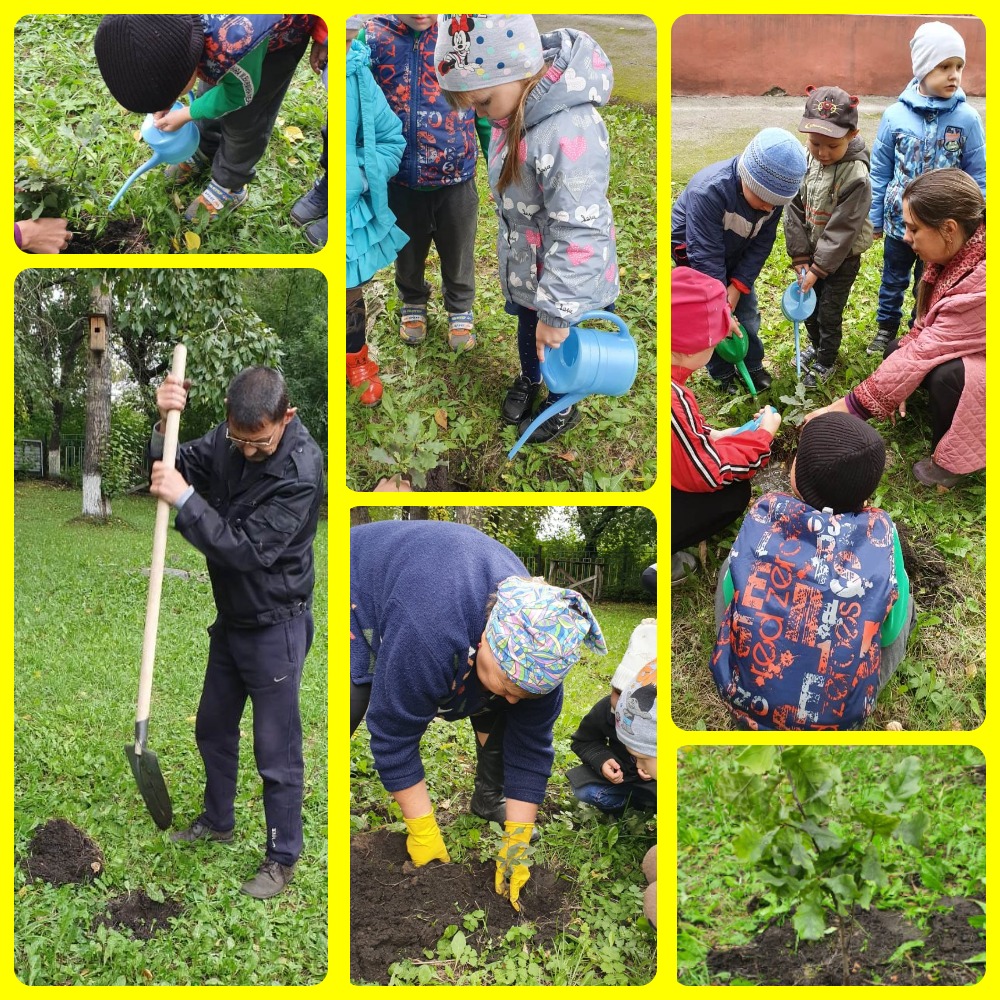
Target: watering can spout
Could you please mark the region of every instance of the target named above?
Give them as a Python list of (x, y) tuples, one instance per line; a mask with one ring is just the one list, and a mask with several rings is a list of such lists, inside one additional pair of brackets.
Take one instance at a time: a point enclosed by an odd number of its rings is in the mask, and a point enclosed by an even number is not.
[(124, 194), (130, 187), (138, 177), (149, 170), (160, 162), (160, 157), (154, 154), (149, 160), (134, 171), (128, 178), (110, 203), (108, 210), (113, 210)]

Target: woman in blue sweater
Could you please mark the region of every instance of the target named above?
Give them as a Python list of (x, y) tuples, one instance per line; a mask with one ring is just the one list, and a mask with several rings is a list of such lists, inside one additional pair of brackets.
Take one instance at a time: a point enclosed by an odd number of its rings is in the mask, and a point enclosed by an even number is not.
[(408, 829), (407, 848), (414, 865), (450, 860), (433, 812), (419, 751), (420, 738), (435, 717), (451, 721), (469, 717), (477, 734), (477, 777), (472, 809), (483, 814), (490, 805), (506, 828), (497, 868), (496, 889), (518, 908), (517, 897), (528, 876), (527, 866), (515, 863), (529, 841), (553, 762), (553, 727), (563, 705), (562, 679), (586, 647), (606, 654), (603, 635), (582, 595), (532, 579), (521, 561), (506, 547), (467, 525), (430, 522), (378, 522), (351, 529), (351, 732), (365, 718), (371, 737), (372, 753), (383, 784), (400, 806)]

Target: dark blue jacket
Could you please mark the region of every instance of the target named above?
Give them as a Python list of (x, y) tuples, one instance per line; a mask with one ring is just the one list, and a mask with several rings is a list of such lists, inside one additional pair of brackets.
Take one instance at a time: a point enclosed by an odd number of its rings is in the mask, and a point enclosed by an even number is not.
[(553, 763), (553, 727), (562, 707), (562, 685), (543, 697), (510, 704), (482, 689), (470, 660), (485, 630), (487, 601), (504, 578), (530, 575), (519, 559), (503, 545), (469, 526), (440, 522), (385, 522), (358, 526), (351, 529), (351, 681), (372, 686), (366, 718), (374, 760), (384, 787), (391, 792), (411, 787), (425, 777), (419, 751), (420, 738), (436, 716), (451, 721), (473, 716), (481, 710), (501, 708), (506, 714), (504, 741), (505, 794), (510, 798), (540, 804)]
[(371, 53), (372, 71), (390, 106), (402, 123), (406, 146), (400, 168), (391, 183), (413, 188), (441, 187), (465, 182), (475, 175), (478, 146), (473, 110), (456, 111), (451, 109), (438, 83), (434, 64), (437, 24), (420, 33), (414, 32), (394, 15), (378, 15), (366, 23), (366, 37)]
[(744, 197), (737, 169), (737, 157), (705, 167), (693, 176), (673, 206), (671, 216), (671, 246), (686, 245), (687, 265), (727, 284), (734, 281), (751, 289), (773, 246), (781, 213), (779, 206), (766, 213), (751, 208)]

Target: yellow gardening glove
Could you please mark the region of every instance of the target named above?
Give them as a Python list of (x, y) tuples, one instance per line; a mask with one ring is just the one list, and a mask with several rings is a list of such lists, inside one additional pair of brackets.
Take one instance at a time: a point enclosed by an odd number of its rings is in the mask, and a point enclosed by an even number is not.
[(404, 818), (408, 831), (406, 847), (414, 866), (419, 867), (425, 865), (434, 860), (451, 862), (433, 812), (416, 818)]
[(520, 911), (518, 899), (521, 890), (529, 878), (530, 873), (527, 865), (519, 862), (525, 857), (534, 824), (521, 822), (506, 821), (504, 825), (505, 830), (501, 847), (496, 863), (495, 890), (498, 895), (509, 899), (514, 909)]

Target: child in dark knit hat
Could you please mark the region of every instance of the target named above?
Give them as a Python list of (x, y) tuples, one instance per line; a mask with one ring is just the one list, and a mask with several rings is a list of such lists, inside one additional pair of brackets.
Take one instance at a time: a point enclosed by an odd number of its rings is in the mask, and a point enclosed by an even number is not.
[(885, 471), (885, 444), (876, 430), (853, 415), (830, 411), (809, 420), (803, 426), (791, 472), (791, 494), (767, 493), (751, 507), (721, 573), (716, 595), (718, 637), (710, 665), (718, 689), (737, 728), (759, 730), (835, 730), (860, 728), (874, 709), (877, 695), (903, 659), (915, 612), (896, 528), (886, 511), (866, 505)]
[(800, 381), (808, 388), (827, 381), (832, 374), (842, 339), (843, 315), (861, 263), (861, 255), (873, 244), (872, 227), (868, 217), (872, 197), (868, 152), (858, 129), (858, 98), (835, 86), (807, 87), (807, 99), (799, 130), (807, 136), (808, 167), (800, 189), (783, 216), (786, 249), (803, 293), (815, 289), (818, 304), (805, 322), (811, 344), (801, 354), (801, 364), (806, 369)]
[(711, 359), (715, 346), (735, 328), (723, 282), (683, 265), (671, 271), (671, 541), (673, 582), (680, 582), (694, 565), (693, 557), (682, 551), (723, 530), (743, 514), (750, 500), (750, 478), (768, 463), (773, 437), (781, 424), (781, 416), (770, 406), (758, 411), (758, 427), (717, 431), (706, 425), (694, 396), (686, 384), (692, 373)]
[[(671, 251), (674, 261), (714, 277), (725, 285), (730, 307), (751, 340), (744, 362), (758, 391), (769, 388), (772, 379), (763, 366), (765, 352), (759, 336), (761, 318), (753, 285), (773, 246), (782, 210), (796, 195), (806, 171), (806, 155), (798, 138), (781, 128), (767, 128), (758, 133), (739, 156), (707, 166), (694, 175), (673, 206), (671, 216)], [(735, 367), (714, 354), (707, 365), (709, 373), (728, 391), (737, 392)]]
[[(255, 177), (255, 165), (263, 155), (289, 83), (312, 34), (317, 44), (325, 44), (325, 28), (315, 15), (197, 14), (163, 15), (114, 14), (102, 18), (93, 41), (99, 69), (113, 97), (126, 109), (142, 114), (153, 113), (157, 128), (171, 133), (194, 119), (202, 136), (199, 149), (189, 161), (168, 168), (168, 177), (181, 181), (211, 168), (211, 180), (203, 192), (188, 206), (184, 217), (191, 222), (202, 208), (213, 218), (220, 210), (237, 208), (248, 200), (247, 184)], [(189, 106), (172, 110), (172, 105), (198, 82), (198, 95)]]

